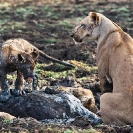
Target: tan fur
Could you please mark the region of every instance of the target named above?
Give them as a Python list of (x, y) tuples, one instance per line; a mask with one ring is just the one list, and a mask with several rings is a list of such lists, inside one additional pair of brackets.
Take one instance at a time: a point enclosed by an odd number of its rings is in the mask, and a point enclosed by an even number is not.
[(93, 113), (97, 113), (98, 110), (95, 104), (95, 100), (92, 92), (90, 91), (92, 90), (82, 88), (82, 87), (75, 88), (71, 87), (66, 87), (60, 86), (62, 87), (59, 87), (58, 91), (62, 91), (61, 90), (68, 92), (72, 94), (80, 100), (84, 107), (93, 112)]
[(4, 121), (4, 119), (8, 121), (8, 120), (12, 120), (12, 119), (16, 118), (16, 117), (4, 112), (0, 112), (0, 117), (3, 118)]
[[(76, 26), (72, 34), (72, 36), (77, 42), (81, 41), (86, 37), (88, 37), (88, 39), (95, 40), (97, 43), (97, 62), (100, 82), (101, 90), (104, 94), (101, 96), (100, 101), (100, 109), (103, 122), (107, 124), (112, 122), (116, 122), (124, 124), (128, 124), (133, 123), (133, 39), (126, 33), (116, 24), (107, 18), (103, 15), (99, 13), (92, 13), (91, 11), (87, 17), (82, 20), (78, 26)], [(86, 27), (81, 27), (81, 23), (86, 25)], [(107, 93), (104, 92), (109, 92)]]
[(21, 53), (31, 54), (32, 56), (32, 52), (36, 52), (36, 57), (35, 57), (36, 59), (39, 55), (39, 51), (31, 44), (27, 41), (23, 39), (19, 38), (17, 39), (12, 39), (8, 40), (3, 44), (2, 48), (3, 54), (3, 58), (6, 58), (4, 59), (9, 61), (9, 56), (13, 56), (17, 58), (17, 55)]

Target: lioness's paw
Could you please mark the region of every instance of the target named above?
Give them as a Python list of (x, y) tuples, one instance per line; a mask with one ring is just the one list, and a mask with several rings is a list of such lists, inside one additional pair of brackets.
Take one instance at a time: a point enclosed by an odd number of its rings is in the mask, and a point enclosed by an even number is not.
[(10, 90), (6, 90), (8, 91), (2, 91), (0, 94), (0, 102), (4, 102), (8, 101), (11, 97)]
[(26, 94), (27, 93), (23, 90), (14, 89), (13, 92), (12, 90), (13, 95), (17, 96), (21, 96)]

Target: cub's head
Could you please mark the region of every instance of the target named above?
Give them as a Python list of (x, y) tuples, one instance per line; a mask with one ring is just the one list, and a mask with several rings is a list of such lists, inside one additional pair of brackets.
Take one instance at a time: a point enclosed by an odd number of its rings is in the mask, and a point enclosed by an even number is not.
[(86, 101), (82, 101), (82, 98), (81, 101), (85, 108), (86, 108), (92, 112), (96, 114), (98, 112), (98, 108), (97, 107), (92, 99), (86, 99)]
[(18, 54), (18, 59), (16, 63), (17, 70), (18, 70), (22, 73), (24, 78), (27, 82), (31, 82), (33, 78), (34, 72), (33, 71), (35, 67), (35, 61), (32, 57), (32, 56), (26, 53), (22, 53), (24, 54)]
[(72, 38), (77, 42), (82, 42), (82, 40), (86, 37), (88, 37), (88, 39), (96, 40), (97, 39), (99, 35), (98, 30), (99, 30), (98, 28), (100, 23), (100, 19), (99, 14), (94, 12), (90, 12), (88, 16), (81, 21), (74, 29), (71, 35)]
[(31, 82), (33, 78), (34, 74), (35, 63), (38, 56), (38, 52), (37, 54), (36, 51), (34, 51), (31, 53), (30, 54), (22, 51), (16, 51), (14, 50), (15, 55), (11, 54), (10, 53), (9, 60), (10, 65), (14, 66), (14, 67), (17, 71), (21, 72), (24, 78), (27, 82)]

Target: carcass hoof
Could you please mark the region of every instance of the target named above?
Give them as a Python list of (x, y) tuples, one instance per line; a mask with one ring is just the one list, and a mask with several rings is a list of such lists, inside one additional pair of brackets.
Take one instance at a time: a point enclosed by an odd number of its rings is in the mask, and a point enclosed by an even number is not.
[(2, 91), (0, 94), (0, 102), (4, 102), (8, 101), (11, 97), (10, 90), (6, 90), (8, 91)]
[(23, 90), (14, 89), (12, 92), (14, 96), (21, 96), (26, 94), (27, 93)]
[(32, 83), (28, 84), (30, 83), (26, 83), (24, 86), (23, 90), (27, 93), (33, 92), (32, 91)]
[(36, 74), (34, 74), (32, 88), (33, 86), (33, 90), (38, 90), (38, 86), (37, 88), (38, 84), (38, 75)]

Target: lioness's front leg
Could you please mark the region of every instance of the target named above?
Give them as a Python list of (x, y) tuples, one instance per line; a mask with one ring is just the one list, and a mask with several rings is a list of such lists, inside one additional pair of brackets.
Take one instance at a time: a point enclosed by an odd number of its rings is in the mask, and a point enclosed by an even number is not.
[(13, 94), (17, 96), (19, 96), (25, 94), (24, 89), (23, 91), (24, 79), (22, 73), (19, 71), (17, 71), (17, 78), (15, 82), (15, 89), (13, 90)]
[(3, 102), (7, 101), (11, 96), (8, 84), (6, 80), (7, 80), (6, 76), (6, 72), (5, 74), (4, 70), (1, 70), (0, 73), (1, 75), (0, 76), (1, 90), (0, 97), (0, 101)]
[(109, 83), (109, 82), (106, 77), (106, 76), (102, 77), (99, 77), (100, 83), (100, 88), (102, 93), (108, 92), (112, 92), (113, 90), (113, 83)]

